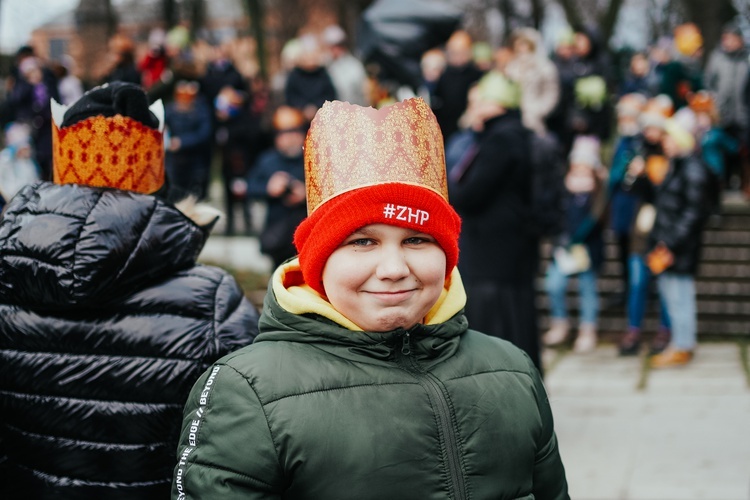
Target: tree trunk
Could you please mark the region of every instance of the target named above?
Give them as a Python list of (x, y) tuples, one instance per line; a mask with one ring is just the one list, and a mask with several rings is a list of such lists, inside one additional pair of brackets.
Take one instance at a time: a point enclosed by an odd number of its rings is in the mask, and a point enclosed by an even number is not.
[(602, 39), (605, 47), (608, 47), (610, 38), (612, 37), (619, 15), (620, 10), (624, 0), (610, 0), (609, 6), (600, 23), (602, 27)]
[(190, 0), (189, 7), (190, 28), (191, 34), (191, 39), (196, 40), (200, 32), (205, 26), (205, 6), (203, 0)]
[(251, 30), (256, 42), (256, 55), (259, 67), (259, 72), (262, 78), (266, 80), (268, 76), (268, 64), (266, 50), (264, 27), (264, 18), (265, 10), (260, 0), (246, 0), (246, 6), (248, 15), (250, 20)]
[(730, 0), (713, 0), (709, 1), (701, 0), (681, 0), (687, 11), (689, 20), (695, 23), (701, 31), (704, 41), (704, 56), (707, 56), (715, 47), (720, 38), (723, 25), (732, 19), (737, 13)]
[(583, 18), (579, 12), (574, 0), (560, 0), (560, 3), (566, 15), (568, 22), (574, 31), (581, 30), (584, 26)]
[(538, 30), (541, 28), (542, 21), (544, 17), (544, 7), (543, 0), (531, 0), (532, 13), (533, 27)]
[(175, 0), (162, 0), (162, 10), (163, 20), (166, 30), (173, 28), (177, 23), (177, 13), (176, 4)]
[(78, 34), (81, 40), (82, 52), (81, 58), (82, 80), (87, 87), (92, 85), (98, 79), (97, 70), (97, 65), (101, 65), (107, 58), (108, 47), (106, 42), (116, 32), (117, 20), (113, 9), (110, 0), (81, 0), (75, 11), (75, 21)]

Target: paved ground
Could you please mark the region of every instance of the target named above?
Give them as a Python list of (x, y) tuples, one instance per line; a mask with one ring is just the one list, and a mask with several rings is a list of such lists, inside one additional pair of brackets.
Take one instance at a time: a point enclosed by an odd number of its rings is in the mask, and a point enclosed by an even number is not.
[(744, 500), (750, 499), (750, 390), (742, 356), (743, 345), (727, 343), (702, 343), (692, 364), (679, 369), (646, 371), (640, 358), (618, 358), (614, 346), (603, 346), (591, 355), (545, 353), (545, 357), (552, 365), (547, 374), (546, 383), (554, 413), (561, 452), (566, 468), (572, 498), (578, 500)]
[[(692, 364), (684, 368), (659, 371), (646, 370), (643, 358), (619, 358), (613, 345), (603, 345), (590, 355), (578, 355), (565, 351), (546, 351), (543, 356), (547, 367), (546, 382), (555, 417), (558, 436), (570, 486), (571, 497), (575, 500), (750, 500), (750, 386), (742, 354), (743, 346), (732, 342), (701, 344)], [(226, 238), (212, 235), (200, 259), (266, 273), (270, 268), (270, 260), (258, 254), (258, 244), (256, 238)]]

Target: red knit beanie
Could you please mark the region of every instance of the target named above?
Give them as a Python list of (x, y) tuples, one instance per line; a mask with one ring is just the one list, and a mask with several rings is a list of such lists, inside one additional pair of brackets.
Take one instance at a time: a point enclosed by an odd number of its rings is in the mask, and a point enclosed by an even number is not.
[(416, 230), (433, 236), (446, 254), (446, 276), (450, 275), (458, 260), (458, 239), (462, 221), (448, 202), (442, 135), (432, 112), (422, 99), (410, 99), (379, 110), (338, 102), (327, 102), (313, 120), (305, 143), (305, 171), (309, 216), (297, 228), (294, 239), (305, 284), (325, 296), (322, 280), (323, 270), (329, 257), (351, 233), (367, 225), (381, 223)]

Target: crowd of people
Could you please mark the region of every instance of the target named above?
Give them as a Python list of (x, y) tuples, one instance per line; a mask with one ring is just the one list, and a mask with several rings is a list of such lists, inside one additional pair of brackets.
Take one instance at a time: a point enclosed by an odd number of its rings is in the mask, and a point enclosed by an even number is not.
[[(598, 310), (597, 276), (604, 259), (603, 231), (610, 230), (616, 239), (629, 324), (621, 342), (622, 355), (638, 352), (650, 273), (647, 261), (652, 233), (634, 223), (656, 213), (653, 197), (632, 180), (640, 175), (630, 163), (664, 158), (662, 137), (679, 127), (695, 138), (692, 152), (709, 168), (701, 202), (718, 223), (722, 189), (750, 191), (748, 144), (749, 59), (738, 23), (724, 27), (718, 47), (706, 57), (700, 30), (690, 23), (677, 26), (672, 37), (661, 38), (646, 51), (633, 53), (622, 71), (617, 71), (593, 31), (563, 32), (550, 52), (538, 32), (530, 28), (515, 29), (505, 45), (494, 50), (462, 29), (422, 56), (422, 87), (410, 90), (423, 96), (436, 116), (445, 140), (452, 200), (465, 222), (460, 267), (471, 291), (467, 314), (484, 329), (523, 345), (541, 369), (533, 282), (539, 266), (539, 240), (551, 239), (555, 254), (544, 281), (551, 309), (550, 330), (541, 337), (548, 346), (564, 343), (571, 334), (565, 292), (570, 275), (578, 278), (581, 314), (574, 349), (582, 353), (596, 347)], [(268, 84), (240, 73), (229, 43), (209, 43), (200, 65), (183, 26), (166, 33), (156, 29), (148, 39), (148, 50), (137, 60), (131, 39), (117, 34), (110, 42), (111, 61), (99, 82), (124, 81), (143, 86), (152, 101), (162, 97), (166, 102), (166, 167), (171, 203), (190, 196), (207, 199), (214, 160), (223, 186), (225, 233), (258, 235), (263, 250), (277, 265), (295, 254), (292, 233), (304, 216), (303, 140), (311, 119), (324, 102), (337, 100), (379, 108), (395, 100), (351, 52), (349, 36), (334, 24), (318, 34), (305, 34), (284, 44), (281, 69)], [(70, 105), (83, 93), (81, 83), (62, 65), (44, 65), (29, 46), (19, 51), (2, 113), (6, 129), (0, 194), (7, 202), (25, 182), (52, 179), (49, 99)], [(673, 324), (662, 299), (661, 327), (650, 348), (656, 355), (669, 344)], [(267, 206), (266, 215), (251, 213), (258, 201)], [(675, 162), (662, 160), (664, 171)]]
[[(351, 52), (347, 35), (338, 25), (288, 41), (282, 52), (282, 70), (268, 83), (241, 73), (228, 43), (210, 44), (200, 65), (183, 31), (154, 32), (140, 61), (130, 40), (118, 34), (111, 42), (112, 64), (95, 87), (85, 93), (68, 68), (47, 66), (28, 46), (19, 50), (1, 114), (5, 129), (0, 164), (0, 398), (0, 491), (5, 499), (36, 496), (156, 498), (171, 490), (173, 497), (334, 497), (345, 491), (360, 498), (456, 496), (567, 498), (567, 488), (542, 379), (541, 347), (565, 344), (577, 324), (573, 349), (582, 355), (597, 347), (600, 304), (598, 287), (607, 230), (614, 236), (621, 265), (628, 327), (618, 341), (621, 356), (642, 352), (644, 316), (652, 282), (657, 281), (661, 325), (649, 344), (652, 368), (689, 364), (695, 352), (697, 336), (695, 277), (700, 260), (701, 234), (710, 217), (720, 224), (722, 190), (749, 190), (748, 146), (749, 62), (740, 28), (734, 23), (725, 26), (717, 49), (704, 58), (702, 36), (694, 24), (684, 24), (645, 52), (633, 54), (623, 75), (618, 75), (593, 32), (565, 32), (549, 55), (538, 31), (522, 27), (494, 51), (462, 29), (422, 57), (423, 86), (400, 90), (397, 100)], [(255, 234), (257, 201), (266, 206), (258, 239), (275, 268), (260, 318), (227, 271), (195, 263), (220, 214), (197, 203), (209, 198), (214, 159), (223, 190), (226, 235)], [(550, 329), (540, 333), (535, 291), (543, 241), (553, 248), (543, 283), (550, 302)], [(566, 290), (573, 277), (578, 285), (579, 320), (571, 321)]]

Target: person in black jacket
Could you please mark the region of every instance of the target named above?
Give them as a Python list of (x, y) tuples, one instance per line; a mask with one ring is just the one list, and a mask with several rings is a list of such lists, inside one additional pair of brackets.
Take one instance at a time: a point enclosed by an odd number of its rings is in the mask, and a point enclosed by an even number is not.
[(223, 270), (195, 263), (217, 215), (196, 211), (192, 219), (164, 199), (163, 141), (159, 119), (148, 107), (146, 94), (135, 85), (118, 82), (92, 90), (69, 109), (53, 105), (53, 119), (61, 125), (56, 141), (54, 164), (56, 184), (43, 182), (27, 186), (8, 203), (0, 221), (0, 413), (0, 499), (91, 499), (95, 498), (154, 499), (168, 498), (183, 405), (193, 383), (210, 364), (225, 354), (251, 343), (257, 332), (258, 315), (234, 279)]
[(216, 125), (215, 140), (221, 159), (221, 166), (227, 225), (224, 233), (229, 236), (235, 235), (235, 207), (239, 206), (242, 214), (245, 234), (250, 235), (252, 231), (251, 207), (246, 178), (263, 146), (260, 115), (254, 113), (251, 109), (248, 94), (227, 86), (220, 91), (215, 103), (215, 121)]
[(267, 208), (263, 231), (260, 236), (260, 250), (274, 261), (274, 268), (297, 253), (293, 243), (294, 230), (306, 215), (303, 149), (307, 124), (301, 111), (289, 106), (281, 106), (274, 111), (272, 122), (274, 131), (274, 146), (262, 153), (247, 178), (249, 196), (265, 202)]
[(197, 82), (184, 80), (176, 83), (173, 101), (166, 106), (165, 115), (166, 127), (169, 138), (167, 145), (166, 162), (167, 174), (170, 180), (169, 201), (176, 201), (193, 194), (199, 201), (206, 197), (208, 188), (211, 162), (212, 120), (209, 107), (198, 92), (199, 86)]
[[(670, 345), (662, 352), (652, 357), (650, 361), (652, 368), (662, 368), (687, 364), (692, 358), (697, 342), (697, 319), (695, 281), (702, 246), (701, 237), (707, 213), (707, 197), (708, 169), (694, 153), (695, 138), (674, 120), (668, 120), (662, 140), (662, 148), (669, 161), (668, 169), (662, 182), (654, 190), (654, 202), (656, 217), (649, 238), (649, 251), (645, 260), (651, 271), (658, 276), (659, 293), (666, 306), (671, 323), (672, 333)], [(629, 171), (630, 175), (641, 176), (645, 174), (645, 165), (641, 162), (631, 164)]]
[(300, 53), (297, 58), (295, 66), (288, 76), (284, 89), (285, 104), (301, 110), (309, 122), (324, 102), (337, 99), (337, 93), (331, 77), (323, 63), (321, 46), (311, 34), (300, 38)]
[(452, 34), (446, 45), (446, 65), (435, 86), (431, 104), (446, 142), (447, 143), (452, 135), (459, 130), (459, 119), (466, 110), (468, 103), (468, 93), (470, 88), (481, 78), (483, 73), (474, 63), (472, 59), (472, 40), (470, 35), (462, 29)]
[(473, 327), (485, 333), (509, 340), (526, 352), (541, 370), (535, 303), (534, 278), (538, 265), (538, 240), (529, 226), (532, 211), (531, 182), (530, 131), (522, 126), (520, 111), (520, 87), (497, 72), (489, 72), (477, 85), (476, 100), (472, 95), (472, 108), (468, 112), (475, 121), (475, 127), (482, 129), (478, 137), (476, 155), (472, 162), (463, 162), (464, 171), (457, 167), (451, 170), (449, 186), (451, 201), (464, 222), (460, 241), (462, 256), (459, 265), (467, 291), (466, 315)]

